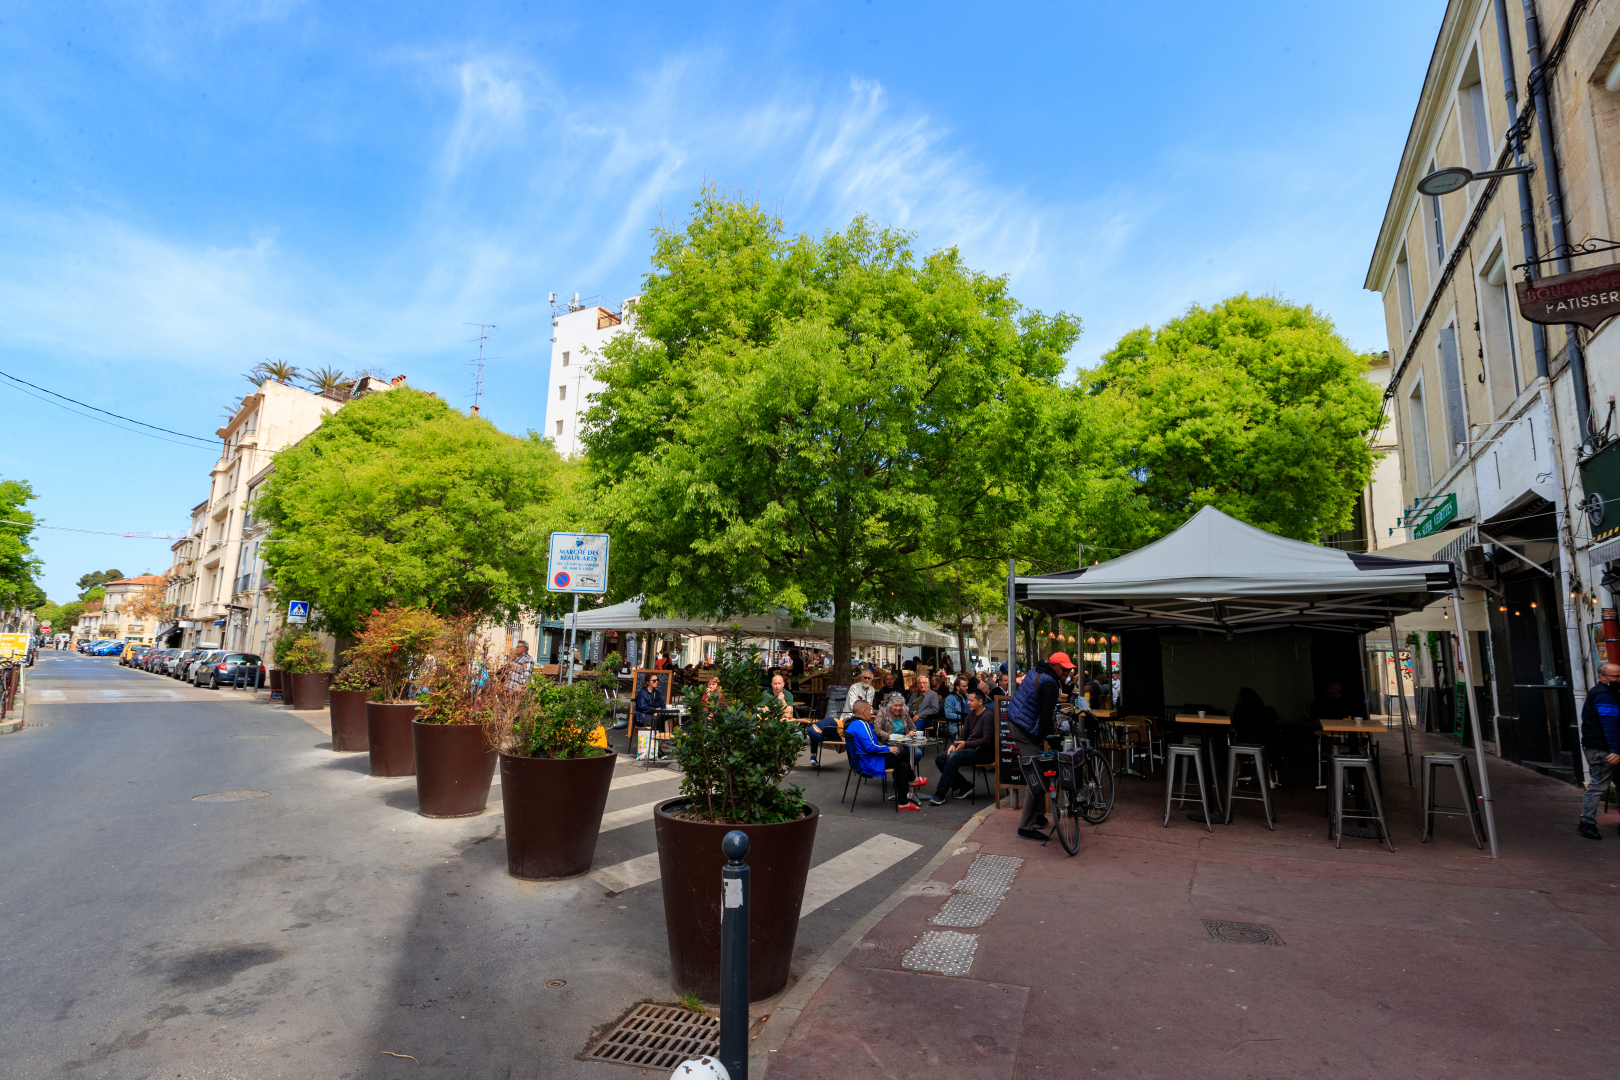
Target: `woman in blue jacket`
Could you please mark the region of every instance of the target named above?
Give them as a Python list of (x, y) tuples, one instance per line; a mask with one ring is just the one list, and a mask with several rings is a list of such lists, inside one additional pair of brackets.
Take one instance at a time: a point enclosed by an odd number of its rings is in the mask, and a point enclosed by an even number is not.
[(912, 794), (912, 782), (914, 775), (911, 755), (904, 746), (896, 747), (888, 745), (877, 738), (871, 726), (872, 716), (871, 704), (863, 700), (855, 703), (853, 716), (844, 729), (846, 751), (851, 754), (861, 774), (873, 778), (881, 778), (889, 767), (894, 770), (897, 797), (901, 799), (898, 809), (902, 811), (921, 811), (921, 807)]

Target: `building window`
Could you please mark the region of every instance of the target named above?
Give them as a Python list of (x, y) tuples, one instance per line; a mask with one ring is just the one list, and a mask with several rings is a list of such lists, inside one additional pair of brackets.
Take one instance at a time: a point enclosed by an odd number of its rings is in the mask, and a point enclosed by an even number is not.
[(1482, 347), (1485, 351), (1495, 408), (1498, 413), (1521, 392), (1523, 384), (1519, 370), (1514, 304), (1509, 288), (1509, 268), (1505, 251), (1499, 248), (1494, 258), (1485, 260), (1485, 268), (1478, 284)]
[(570, 352), (566, 350), (562, 352), (562, 366), (567, 367), (570, 363)]
[(556, 432), (555, 432), (557, 436), (561, 436), (564, 432), (564, 421), (560, 419), (555, 422)]
[(1396, 280), (1397, 302), (1403, 335), (1409, 336), (1412, 332), (1415, 320), (1415, 305), (1412, 286), (1410, 265), (1404, 247), (1396, 263)]
[(1411, 436), (1410, 441), (1413, 463), (1413, 475), (1415, 490), (1425, 496), (1433, 485), (1430, 463), (1426, 411), (1422, 385), (1420, 381), (1414, 388), (1409, 398), (1409, 424)]
[[(1446, 249), (1440, 196), (1428, 196), (1428, 207), (1429, 227), (1436, 259), (1435, 267), (1437, 271), (1445, 266)], [(1431, 173), (1437, 170), (1437, 163), (1431, 159), (1427, 172)]]
[(1468, 102), (1473, 136), (1476, 171), (1487, 171), (1493, 169), (1492, 153), (1494, 149), (1494, 140), (1490, 135), (1489, 121), (1483, 86), (1481, 82), (1476, 82), (1466, 88), (1465, 93)]
[(559, 394), (559, 401), (566, 400), (566, 384), (558, 386)]
[(1460, 457), (1467, 451), (1468, 435), (1463, 389), (1463, 380), (1456, 326), (1452, 325), (1442, 329), (1439, 334), (1438, 346), (1443, 384), (1445, 392), (1447, 431), (1452, 457)]

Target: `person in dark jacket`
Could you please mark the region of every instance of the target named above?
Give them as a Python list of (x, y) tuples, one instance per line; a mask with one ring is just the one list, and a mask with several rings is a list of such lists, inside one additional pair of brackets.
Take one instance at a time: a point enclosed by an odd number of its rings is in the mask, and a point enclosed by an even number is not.
[(634, 739), (634, 727), (638, 726), (649, 727), (654, 726), (657, 712), (664, 707), (664, 702), (660, 700), (658, 692), (658, 675), (648, 673), (644, 678), (641, 688), (637, 690), (634, 700), (634, 708), (635, 716), (630, 735), (633, 745)]
[(967, 692), (968, 709), (963, 718), (960, 736), (947, 750), (936, 757), (936, 765), (940, 771), (940, 780), (929, 803), (936, 806), (943, 805), (947, 791), (960, 799), (972, 794), (973, 782), (960, 776), (960, 770), (979, 764), (988, 764), (994, 761), (997, 738), (993, 711), (987, 708), (984, 695), (976, 689)]
[[(1066, 653), (1053, 653), (1048, 661), (1039, 663), (1021, 679), (1006, 706), (1011, 737), (1020, 760), (1041, 754), (1054, 730), (1054, 715), (1058, 699), (1060, 682), (1075, 669)], [(1045, 789), (1038, 784), (1028, 784), (1028, 791), (1017, 833), (1020, 838), (1045, 841), (1048, 837), (1038, 830), (1047, 826)]]
[(1620, 664), (1605, 662), (1598, 667), (1598, 684), (1587, 696), (1582, 710), (1581, 725), (1581, 746), (1586, 758), (1589, 779), (1585, 789), (1578, 829), (1579, 834), (1590, 839), (1602, 839), (1596, 824), (1596, 815), (1602, 796), (1613, 779), (1620, 775), (1620, 696)]

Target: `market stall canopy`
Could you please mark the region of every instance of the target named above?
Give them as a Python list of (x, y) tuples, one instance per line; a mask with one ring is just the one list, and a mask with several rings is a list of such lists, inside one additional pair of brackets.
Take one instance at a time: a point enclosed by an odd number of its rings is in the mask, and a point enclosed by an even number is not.
[(1176, 531), (1147, 546), (1113, 560), (1070, 571), (1016, 579), (1016, 600), (1055, 616), (1114, 631), (1172, 627), (1242, 633), (1294, 628), (1363, 632), (1388, 625), (1391, 617), (1420, 609), (1455, 587), (1455, 570), (1450, 563), (1389, 558), (1333, 549), (1277, 536), (1206, 506)]
[[(615, 630), (721, 636), (729, 634), (735, 624), (747, 638), (832, 641), (833, 624), (829, 615), (813, 617), (809, 625), (795, 626), (790, 615), (781, 610), (769, 615), (752, 615), (721, 619), (703, 617), (643, 618), (640, 614), (640, 598), (613, 605), (579, 612), (577, 629), (581, 631)], [(955, 637), (917, 620), (910, 618), (886, 622), (870, 622), (859, 619), (852, 620), (851, 639), (855, 645), (882, 644), (904, 646), (919, 645), (955, 647)], [(564, 629), (573, 626), (574, 615), (564, 615)]]

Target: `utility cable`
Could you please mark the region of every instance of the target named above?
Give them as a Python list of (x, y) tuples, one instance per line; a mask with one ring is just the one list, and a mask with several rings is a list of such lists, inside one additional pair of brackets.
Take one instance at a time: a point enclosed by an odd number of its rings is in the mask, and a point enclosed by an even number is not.
[[(217, 438), (204, 438), (191, 435), (156, 426), (115, 413), (100, 408), (49, 390), (0, 370), (0, 375), (11, 381), (63, 400), (111, 417), (157, 431), (187, 439), (191, 439), (208, 444), (218, 441)], [(110, 426), (119, 427), (121, 425), (111, 424)], [(77, 410), (67, 409), (71, 412), (77, 412)], [(87, 417), (91, 419), (100, 419), (97, 417)], [(165, 439), (161, 441), (173, 442)], [(141, 434), (145, 432), (135, 432)], [(29, 396), (38, 396), (30, 394)], [(58, 406), (65, 408), (67, 406)], [(100, 421), (106, 423), (109, 421)], [(55, 402), (48, 402), (54, 404)], [(86, 415), (81, 413), (77, 414)], [(130, 430), (125, 428), (121, 429)]]
[(113, 536), (125, 538), (148, 539), (157, 539), (171, 541), (188, 538), (182, 534), (164, 534), (144, 532), (112, 532), (78, 529), (40, 524), (42, 523), (13, 521), (0, 519), (0, 525), (14, 525), (32, 529), (47, 529), (93, 535)]

